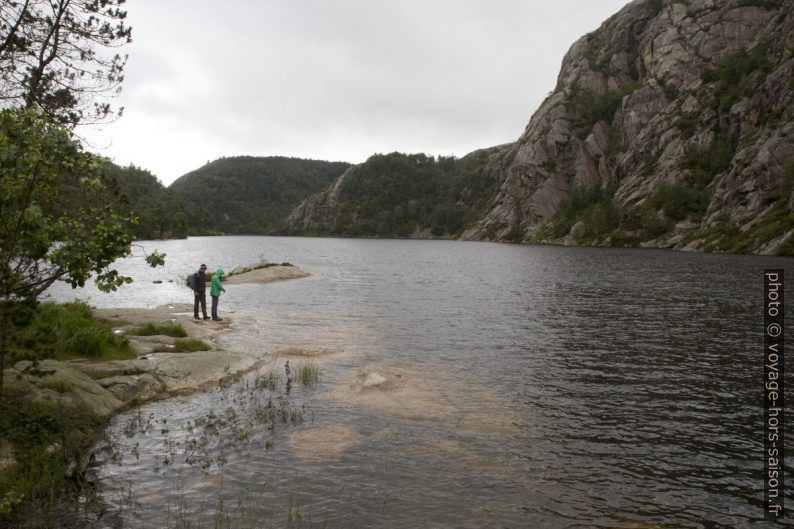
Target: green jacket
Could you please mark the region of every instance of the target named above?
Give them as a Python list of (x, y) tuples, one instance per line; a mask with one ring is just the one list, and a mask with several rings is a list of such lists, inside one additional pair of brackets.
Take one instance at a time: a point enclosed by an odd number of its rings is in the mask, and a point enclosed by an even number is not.
[(217, 269), (211, 280), (211, 285), (210, 296), (220, 296), (220, 292), (225, 292), (225, 288), (221, 284), (221, 277), (225, 272), (221, 269)]

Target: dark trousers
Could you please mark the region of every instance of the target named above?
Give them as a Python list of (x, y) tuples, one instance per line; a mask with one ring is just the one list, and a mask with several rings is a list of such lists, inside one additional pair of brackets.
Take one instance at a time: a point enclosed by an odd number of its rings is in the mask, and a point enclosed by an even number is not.
[(213, 319), (217, 319), (218, 317), (217, 309), (218, 309), (219, 296), (211, 296), (211, 315)]
[(195, 292), (194, 305), (194, 317), (198, 318), (199, 314), (198, 310), (200, 304), (201, 308), (203, 317), (207, 319), (206, 302), (206, 291), (203, 290)]

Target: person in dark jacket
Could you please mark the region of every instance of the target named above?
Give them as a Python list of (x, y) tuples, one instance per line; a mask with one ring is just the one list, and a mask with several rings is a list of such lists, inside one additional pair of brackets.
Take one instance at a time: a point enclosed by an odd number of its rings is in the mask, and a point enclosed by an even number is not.
[(206, 308), (206, 272), (207, 268), (206, 264), (202, 264), (196, 274), (192, 285), (191, 285), (194, 291), (194, 319), (200, 319), (198, 310), (200, 304), (204, 320), (208, 319)]

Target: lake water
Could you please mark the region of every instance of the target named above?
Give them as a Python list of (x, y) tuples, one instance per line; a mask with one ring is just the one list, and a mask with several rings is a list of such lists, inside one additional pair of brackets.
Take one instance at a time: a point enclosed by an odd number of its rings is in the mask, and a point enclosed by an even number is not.
[[(109, 296), (86, 289), (76, 294), (98, 306), (150, 306), (193, 301), (182, 280), (202, 262), (227, 269), (260, 260), (288, 261), (313, 274), (308, 278), (263, 285), (229, 285), (221, 299), (220, 314), (231, 320), (233, 331), (216, 338), (220, 346), (267, 356), (267, 367), (227, 387), (150, 403), (115, 418), (108, 431), (118, 444), (115, 458), (107, 448), (99, 451), (98, 486), (109, 508), (102, 527), (272, 526), (315, 527), (543, 527), (556, 528), (767, 527), (762, 520), (762, 269), (790, 267), (791, 259), (686, 253), (657, 250), (558, 247), (459, 242), (247, 237), (218, 237), (141, 243), (167, 253), (167, 267), (148, 270), (138, 258), (121, 263), (137, 282)], [(262, 374), (271, 371), (283, 378), (285, 358), (271, 355), (284, 347), (327, 348), (327, 353), (312, 359), (320, 370), (317, 383), (297, 384), (289, 395), (262, 387)], [(302, 416), (302, 423), (267, 424), (250, 419), (269, 399)], [(361, 389), (367, 375), (386, 378), (384, 386)], [(56, 287), (56, 299), (70, 299), (76, 292)], [(304, 360), (289, 358), (293, 369)]]

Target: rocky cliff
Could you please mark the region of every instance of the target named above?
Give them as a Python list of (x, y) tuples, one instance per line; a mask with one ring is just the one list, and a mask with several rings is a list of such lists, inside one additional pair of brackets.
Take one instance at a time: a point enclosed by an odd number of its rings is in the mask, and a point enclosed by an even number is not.
[[(514, 143), (491, 151), (476, 172), (496, 182), (497, 192), (485, 199), (486, 207), (456, 235), (464, 239), (560, 242), (574, 244), (649, 246), (740, 252), (794, 254), (794, 38), (794, 0), (634, 0), (592, 32), (575, 42), (563, 59), (556, 87), (532, 116), (522, 136)], [(337, 207), (345, 175), (323, 192), (303, 203), (288, 218), (286, 232), (302, 231)]]
[(502, 183), (494, 208), (464, 233), (466, 239), (504, 239), (517, 233), (522, 240), (599, 244), (659, 246), (693, 249), (792, 253), (794, 165), (794, 6), (792, 1), (635, 0), (601, 25), (599, 29), (577, 40), (564, 57), (556, 88), (535, 112), (523, 134), (504, 157), (487, 169)]

